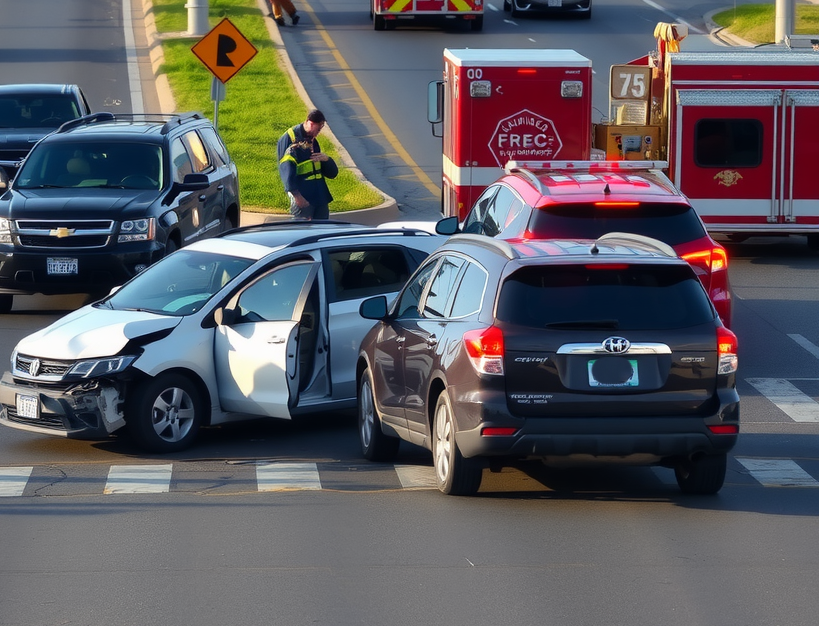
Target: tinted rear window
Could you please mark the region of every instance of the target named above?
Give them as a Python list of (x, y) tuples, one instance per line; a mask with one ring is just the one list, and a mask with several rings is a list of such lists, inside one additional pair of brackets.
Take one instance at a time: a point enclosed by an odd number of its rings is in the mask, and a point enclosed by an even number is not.
[(680, 265), (636, 265), (621, 269), (604, 269), (581, 265), (550, 265), (524, 268), (514, 273), (503, 284), (498, 304), (497, 319), (504, 322), (531, 327), (599, 328), (626, 330), (654, 330), (689, 327), (713, 321), (714, 314), (700, 282), (689, 267)]
[(706, 232), (693, 208), (686, 205), (643, 204), (633, 208), (624, 208), (618, 207), (602, 208), (587, 204), (574, 204), (535, 210), (530, 221), (529, 228), (535, 238), (595, 238), (612, 231), (636, 233), (657, 239), (673, 246), (692, 241), (706, 236)]

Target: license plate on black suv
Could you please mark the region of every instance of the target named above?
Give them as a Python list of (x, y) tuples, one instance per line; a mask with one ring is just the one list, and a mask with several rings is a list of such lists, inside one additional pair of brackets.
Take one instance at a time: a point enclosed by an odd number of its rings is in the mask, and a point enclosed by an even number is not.
[(50, 275), (74, 275), (78, 274), (78, 260), (75, 258), (52, 258), (50, 256), (47, 260), (47, 273)]

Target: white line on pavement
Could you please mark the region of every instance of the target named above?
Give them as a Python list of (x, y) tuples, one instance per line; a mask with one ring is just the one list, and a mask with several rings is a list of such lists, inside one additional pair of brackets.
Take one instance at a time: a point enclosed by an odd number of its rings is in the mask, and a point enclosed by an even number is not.
[(318, 490), (322, 488), (316, 463), (271, 463), (258, 465), (256, 469), (258, 491), (311, 490)]
[(801, 335), (799, 334), (787, 334), (790, 338), (818, 359), (819, 359), (819, 346), (817, 346)]
[(416, 466), (396, 465), (395, 470), (401, 484), (404, 489), (432, 489), (437, 488), (437, 485), (433, 468), (429, 467)]
[(172, 463), (162, 465), (155, 465), (111, 466), (106, 485), (104, 489), (104, 494), (168, 493), (172, 474)]
[(5, 467), (0, 469), (0, 497), (21, 496), (27, 483), (31, 473), (34, 467)]
[(751, 476), (764, 486), (769, 487), (819, 487), (819, 483), (792, 460), (760, 459), (743, 458), (737, 457), (738, 461), (750, 472)]
[(801, 391), (786, 379), (772, 378), (750, 378), (745, 380), (753, 386), (769, 400), (796, 422), (811, 423), (819, 423), (819, 404)]

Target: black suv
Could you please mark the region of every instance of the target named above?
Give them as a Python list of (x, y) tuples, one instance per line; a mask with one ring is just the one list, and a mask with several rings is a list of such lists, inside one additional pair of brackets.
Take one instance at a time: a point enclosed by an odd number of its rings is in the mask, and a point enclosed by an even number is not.
[(723, 486), (728, 452), (735, 444), (739, 430), (739, 399), (736, 389), (737, 339), (722, 323), (694, 270), (667, 245), (640, 235), (611, 233), (594, 240), (541, 240), (510, 242), (474, 235), (455, 235), (421, 265), (389, 308), (383, 296), (362, 301), (361, 315), (379, 321), (363, 339), (357, 367), (360, 442), (365, 458), (387, 461), (396, 455), (400, 438), (432, 450), (438, 489), (448, 494), (471, 494), (478, 490), (484, 466), (497, 467), (536, 458), (552, 466), (603, 463), (673, 466), (680, 489), (693, 493), (715, 493)]
[(105, 293), (179, 247), (238, 226), (240, 213), (237, 168), (212, 124), (200, 114), (158, 115), (124, 115), (106, 112), (92, 114), (64, 124), (41, 140), (31, 151), (11, 185), (0, 198), (0, 312), (10, 311), (13, 294)]
[(13, 178), (20, 164), (36, 142), (65, 122), (87, 115), (91, 112), (86, 98), (79, 86), (68, 84), (9, 84), (0, 86), (0, 188), (5, 188), (6, 184)]

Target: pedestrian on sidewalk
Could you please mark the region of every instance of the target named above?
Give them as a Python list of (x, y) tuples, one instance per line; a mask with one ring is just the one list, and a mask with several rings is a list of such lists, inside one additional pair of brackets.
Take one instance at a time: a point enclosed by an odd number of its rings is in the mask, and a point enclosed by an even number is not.
[(289, 15), (293, 26), (297, 25), (300, 19), (292, 0), (265, 0), (268, 6), (269, 10), (268, 16), (273, 18), (276, 23), (280, 26), (285, 26), (285, 21), (283, 15), (283, 10)]
[(321, 151), (317, 137), (326, 123), (325, 115), (319, 109), (314, 109), (309, 112), (305, 121), (287, 130), (278, 140), (277, 149), (280, 176), (290, 199), (290, 213), (297, 219), (329, 219), (329, 204), (333, 199), (326, 182), (328, 178), (335, 178), (338, 174), (338, 167), (333, 159)]

